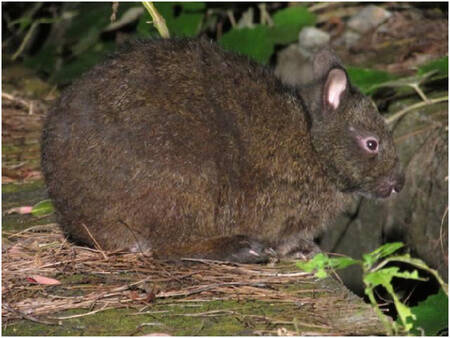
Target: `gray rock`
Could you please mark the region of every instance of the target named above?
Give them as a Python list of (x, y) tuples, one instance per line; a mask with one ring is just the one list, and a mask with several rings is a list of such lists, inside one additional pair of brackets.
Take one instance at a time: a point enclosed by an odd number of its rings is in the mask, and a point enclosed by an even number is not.
[(360, 34), (353, 31), (348, 30), (340, 37), (340, 41), (336, 41), (336, 44), (344, 44), (347, 48), (352, 46), (356, 43), (358, 42), (361, 37), (361, 35)]
[(305, 55), (297, 44), (292, 44), (278, 53), (277, 62), (275, 69), (275, 74), (283, 83), (294, 86), (305, 83), (309, 82), (312, 78), (312, 68), (309, 61), (309, 57)]
[(299, 46), (303, 49), (313, 52), (322, 47), (328, 44), (330, 40), (330, 36), (328, 33), (314, 27), (310, 26), (311, 27), (306, 27), (301, 30), (299, 34)]
[(299, 40), (298, 44), (292, 44), (278, 53), (277, 64), (275, 68), (275, 75), (282, 80), (283, 83), (294, 86), (307, 83), (312, 79), (312, 70), (310, 62), (312, 55), (318, 50), (326, 45), (328, 45), (330, 41), (330, 35), (327, 33), (314, 27), (304, 27), (299, 34)]
[(376, 27), (382, 23), (389, 18), (392, 14), (388, 11), (378, 6), (371, 5), (366, 7), (356, 14), (349, 19), (348, 23), (348, 27), (355, 31), (363, 34)]

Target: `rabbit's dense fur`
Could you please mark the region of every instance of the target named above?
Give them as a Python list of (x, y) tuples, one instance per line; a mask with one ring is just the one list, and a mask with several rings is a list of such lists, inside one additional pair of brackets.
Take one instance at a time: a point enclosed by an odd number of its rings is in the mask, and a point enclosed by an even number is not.
[(313, 62), (315, 80), (306, 87), (296, 89), (284, 87), (269, 70), (245, 58), (223, 50), (215, 44), (205, 40), (152, 40), (134, 45), (92, 69), (63, 93), (46, 120), (42, 142), (42, 166), (49, 192), (58, 213), (60, 223), (70, 238), (94, 246), (94, 239), (103, 250), (153, 251), (161, 257), (199, 257), (246, 262), (266, 261), (269, 246), (280, 255), (292, 255), (307, 250), (313, 235), (333, 220), (354, 192), (382, 198), (402, 188), (403, 180), (392, 138), (383, 120), (371, 102), (349, 83), (346, 73), (337, 57), (329, 50), (320, 51)]

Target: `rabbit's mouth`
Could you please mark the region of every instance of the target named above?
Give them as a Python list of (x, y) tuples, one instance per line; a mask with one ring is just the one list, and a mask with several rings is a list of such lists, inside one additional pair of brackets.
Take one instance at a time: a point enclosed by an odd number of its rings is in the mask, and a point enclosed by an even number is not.
[(396, 194), (401, 190), (397, 188), (396, 189), (395, 185), (387, 185), (379, 188), (375, 193), (375, 197), (380, 198), (387, 198)]
[(396, 194), (400, 192), (404, 186), (405, 180), (404, 174), (398, 170), (387, 177), (382, 179), (378, 184), (375, 190), (375, 194), (377, 197), (386, 198)]
[(404, 176), (401, 174), (394, 177), (385, 178), (366, 188), (362, 187), (363, 188), (357, 190), (357, 194), (370, 198), (379, 198), (384, 199), (393, 196), (397, 195), (402, 189), (404, 185)]

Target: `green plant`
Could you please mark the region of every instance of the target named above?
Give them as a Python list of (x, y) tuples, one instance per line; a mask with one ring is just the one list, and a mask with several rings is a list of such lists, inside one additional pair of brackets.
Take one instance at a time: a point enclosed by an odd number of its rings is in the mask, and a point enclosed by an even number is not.
[[(361, 266), (363, 271), (363, 282), (365, 286), (365, 292), (389, 335), (402, 332), (413, 333), (419, 332), (419, 327), (425, 330), (425, 334), (434, 334), (445, 325), (448, 316), (447, 309), (448, 286), (439, 275), (436, 270), (429, 268), (421, 259), (413, 258), (408, 254), (392, 255), (405, 245), (399, 242), (385, 244), (371, 253), (363, 255), (362, 259), (358, 260), (348, 257), (339, 257), (331, 258), (322, 253), (317, 254), (314, 258), (306, 262), (298, 262), (297, 266), (303, 270), (309, 272), (315, 272), (315, 276), (319, 278), (324, 278), (328, 276), (328, 270), (333, 270), (340, 269), (356, 264)], [(409, 271), (400, 271), (400, 267), (387, 265), (394, 262), (399, 263), (405, 263), (425, 271), (433, 275), (442, 287), (442, 292), (434, 297), (441, 297), (437, 300), (433, 299), (421, 305), (411, 308), (404, 304), (397, 296), (392, 285), (392, 278), (401, 278), (418, 280), (422, 281), (426, 279), (420, 277), (417, 270)], [(379, 286), (383, 286), (392, 298), (398, 314), (398, 320), (392, 323), (381, 311), (378, 307), (374, 294), (374, 289)], [(436, 320), (435, 315), (433, 323), (427, 322), (422, 315), (424, 313), (429, 316), (430, 311), (434, 311), (441, 314), (442, 320)], [(422, 309), (426, 306), (426, 310)]]
[[(204, 19), (206, 6), (204, 2), (154, 2), (143, 2), (143, 6), (146, 8), (153, 20), (151, 21), (162, 37), (167, 38), (170, 31), (170, 36), (187, 37), (192, 37), (197, 35), (200, 31)], [(138, 35), (146, 37), (155, 35), (153, 27), (148, 24), (150, 19), (149, 15), (145, 14), (140, 17), (137, 29)], [(179, 9), (179, 13), (175, 16), (175, 9)], [(165, 22), (161, 25), (161, 18)]]
[(297, 40), (298, 34), (303, 27), (315, 24), (316, 19), (315, 15), (311, 13), (304, 6), (293, 6), (276, 11), (270, 21), (266, 24), (258, 24), (251, 27), (234, 27), (219, 39), (219, 43), (226, 49), (246, 55), (255, 60), (266, 65), (275, 49), (275, 44), (286, 44), (291, 43)]
[(145, 8), (152, 18), (153, 19), (153, 23), (155, 27), (163, 38), (169, 38), (170, 34), (166, 24), (165, 20), (158, 12), (152, 2), (147, 1), (143, 1), (142, 3)]
[[(49, 77), (50, 82), (60, 84), (68, 84), (99, 62), (116, 50), (117, 32), (121, 30), (126, 32), (127, 40), (132, 41), (138, 38), (147, 38), (161, 35), (163, 37), (174, 36), (192, 37), (198, 35), (201, 31), (206, 13), (206, 5), (202, 2), (144, 2), (140, 3), (127, 2), (114, 4), (108, 3), (69, 3), (22, 5), (8, 4), (8, 9), (13, 13), (21, 6), (26, 9), (20, 17), (7, 21), (10, 36), (5, 38), (4, 48), (7, 44), (12, 51), (5, 55), (6, 60), (22, 60), (26, 67), (36, 70), (41, 74)], [(16, 39), (20, 41), (19, 45), (15, 47)]]
[(41, 201), (34, 205), (32, 208), (31, 212), (33, 216), (37, 217), (41, 217), (46, 216), (53, 213), (54, 211), (54, 207), (50, 199), (46, 199), (46, 200)]

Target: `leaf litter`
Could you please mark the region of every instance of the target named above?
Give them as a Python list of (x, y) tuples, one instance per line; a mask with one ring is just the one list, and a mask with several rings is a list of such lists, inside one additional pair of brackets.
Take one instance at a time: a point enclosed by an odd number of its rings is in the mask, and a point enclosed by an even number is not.
[[(275, 304), (292, 305), (299, 316), (303, 310), (308, 314), (308, 320), (297, 321), (287, 320), (282, 313), (276, 318), (245, 314), (246, 319), (277, 326), (300, 326), (318, 332), (348, 333), (346, 326), (338, 327), (329, 319), (328, 312), (354, 313), (366, 305), (348, 301), (348, 295), (317, 283), (311, 274), (299, 271), (294, 262), (285, 262), (275, 265), (248, 265), (201, 259), (184, 259), (180, 261), (160, 260), (145, 254), (121, 252), (107, 252), (74, 245), (67, 240), (56, 223), (31, 227), (21, 232), (3, 232), (3, 236), (13, 244), (3, 249), (2, 274), (2, 315), (4, 325), (12, 324), (24, 318), (40, 323), (58, 325), (67, 319), (92, 315), (101, 311), (124, 308), (135, 309), (134, 315), (144, 315), (155, 311), (151, 308), (156, 304), (176, 304), (187, 308), (213, 301), (238, 300), (255, 300)], [(169, 306), (168, 316), (206, 317), (243, 316), (239, 309), (222, 309), (214, 310), (201, 308), (202, 312), (186, 313), (172, 312)], [(374, 313), (372, 324), (368, 325), (372, 318), (363, 318), (366, 326), (363, 330), (371, 329), (378, 324)], [(84, 314), (66, 315), (60, 312), (73, 309), (85, 309)], [(356, 326), (352, 323), (354, 333), (362, 334)], [(276, 334), (276, 330), (267, 333)]]

